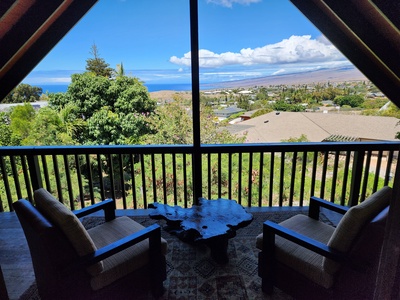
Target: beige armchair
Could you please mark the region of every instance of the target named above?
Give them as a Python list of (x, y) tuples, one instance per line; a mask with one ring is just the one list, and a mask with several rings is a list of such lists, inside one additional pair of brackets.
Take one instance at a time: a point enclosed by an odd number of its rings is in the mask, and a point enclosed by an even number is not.
[[(146, 228), (127, 217), (115, 218), (115, 205), (113, 200), (107, 200), (79, 211), (72, 212), (45, 190), (41, 188), (33, 193), (36, 207), (26, 200), (19, 200), (13, 204), (27, 239), (32, 258), (38, 291), (42, 300), (49, 299), (131, 299), (133, 286), (148, 285), (156, 298), (163, 293), (163, 282), (166, 277), (166, 269), (165, 254), (167, 250), (167, 243), (161, 236), (160, 226), (154, 225)], [(79, 219), (98, 210), (104, 210), (105, 218), (105, 223), (88, 230), (84, 228)]]
[[(386, 222), (392, 191), (390, 187), (383, 187), (359, 205), (350, 208), (337, 205), (315, 197), (311, 198), (308, 216), (304, 215), (297, 215), (279, 224), (267, 221), (263, 225), (263, 233), (258, 236), (256, 242), (257, 248), (261, 250), (259, 254), (259, 275), (262, 279), (262, 288), (265, 293), (272, 294), (274, 285), (298, 299), (366, 299), (373, 298), (373, 291)], [(344, 215), (336, 227), (319, 220), (320, 206)]]

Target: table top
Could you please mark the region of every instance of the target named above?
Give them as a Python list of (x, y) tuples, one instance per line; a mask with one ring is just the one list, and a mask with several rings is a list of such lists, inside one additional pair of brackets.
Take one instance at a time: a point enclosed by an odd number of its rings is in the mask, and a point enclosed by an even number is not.
[(149, 208), (156, 209), (148, 215), (155, 219), (163, 219), (167, 220), (167, 224), (171, 232), (177, 234), (182, 240), (195, 241), (205, 240), (221, 236), (230, 238), (236, 236), (236, 229), (244, 227), (251, 223), (253, 216), (249, 213), (239, 204), (234, 200), (220, 198), (215, 200), (208, 200), (200, 197), (198, 205), (194, 205), (190, 208), (183, 208), (179, 206), (170, 206), (165, 204), (161, 204), (157, 202), (149, 205)]

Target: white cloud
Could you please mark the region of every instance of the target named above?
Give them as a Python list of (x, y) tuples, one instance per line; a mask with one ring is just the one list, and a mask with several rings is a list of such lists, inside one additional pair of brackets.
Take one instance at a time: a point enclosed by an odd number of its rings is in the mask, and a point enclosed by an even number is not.
[(257, 3), (262, 1), (260, 0), (207, 0), (207, 3), (212, 3), (226, 7), (227, 7), (231, 8), (234, 3), (244, 5), (249, 5), (253, 3)]
[(272, 73), (272, 75), (276, 75), (281, 74), (286, 72), (286, 70), (284, 69), (279, 69), (279, 70)]
[(25, 78), (23, 82), (29, 84), (33, 85), (38, 84), (54, 84), (67, 85), (71, 83), (71, 78), (69, 77), (33, 77), (29, 76)]
[[(211, 68), (236, 65), (249, 66), (272, 64), (280, 65), (284, 64), (307, 63), (322, 63), (340, 61), (345, 61), (346, 59), (326, 38), (320, 37), (317, 39), (311, 39), (311, 35), (297, 36), (294, 35), (277, 43), (263, 46), (254, 49), (248, 48), (243, 49), (238, 52), (226, 52), (218, 54), (206, 49), (199, 50), (199, 63), (201, 68)], [(181, 58), (174, 56), (170, 57), (170, 62), (178, 65), (191, 66), (191, 52), (187, 52)]]

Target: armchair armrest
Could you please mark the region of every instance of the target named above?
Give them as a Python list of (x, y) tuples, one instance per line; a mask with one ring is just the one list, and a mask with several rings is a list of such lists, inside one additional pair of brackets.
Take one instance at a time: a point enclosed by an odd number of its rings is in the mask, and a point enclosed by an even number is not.
[(115, 219), (115, 203), (113, 199), (107, 199), (103, 201), (87, 207), (83, 208), (79, 210), (74, 210), (73, 213), (79, 218), (83, 217), (98, 211), (103, 210), (104, 210), (105, 218), (106, 221), (111, 221), (109, 220)]
[(313, 219), (318, 220), (319, 219), (320, 207), (323, 207), (330, 210), (341, 214), (345, 214), (348, 211), (349, 207), (344, 206), (336, 204), (320, 198), (313, 196), (310, 199), (309, 213), (308, 216)]
[[(280, 236), (299, 245), (317, 253), (330, 259), (337, 261), (342, 261), (346, 260), (346, 255), (318, 241), (296, 232), (292, 230), (270, 221), (266, 221), (263, 225), (264, 242), (263, 249), (267, 249), (271, 247), (274, 247), (275, 243), (274, 236), (275, 234)], [(268, 244), (272, 242), (274, 244)]]
[(142, 241), (149, 238), (150, 256), (154, 255), (161, 255), (161, 228), (157, 223), (152, 225), (132, 234), (101, 248), (90, 254), (83, 256), (77, 261), (66, 268), (64, 271), (67, 274), (71, 273), (77, 270), (82, 267), (87, 267), (98, 262), (103, 260), (117, 253)]

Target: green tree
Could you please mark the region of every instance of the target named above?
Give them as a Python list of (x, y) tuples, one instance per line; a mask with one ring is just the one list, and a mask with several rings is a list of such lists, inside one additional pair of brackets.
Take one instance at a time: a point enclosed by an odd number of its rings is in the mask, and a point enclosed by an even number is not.
[(28, 84), (21, 83), (14, 89), (3, 99), (2, 103), (17, 103), (32, 102), (39, 101), (42, 93), (42, 88), (34, 86), (32, 86)]
[[(23, 105), (19, 105), (13, 108), (10, 115), (10, 128), (13, 135), (15, 135), (14, 139), (18, 139), (22, 140), (28, 138), (32, 128), (32, 122), (35, 117), (35, 111), (30, 103), (26, 103)], [(23, 140), (22, 143), (24, 144)]]
[(49, 107), (44, 107), (38, 111), (35, 117), (31, 123), (32, 127), (29, 136), (25, 138), (24, 143), (26, 145), (50, 145), (67, 144), (69, 143), (61, 138), (61, 133), (63, 130), (62, 123), (57, 112)]
[(192, 144), (192, 119), (178, 97), (175, 97), (175, 101), (166, 104), (158, 107), (155, 112), (155, 114), (150, 117), (149, 122), (150, 128), (152, 129), (152, 133), (144, 137), (144, 143), (159, 144)]
[(250, 104), (249, 97), (244, 95), (240, 95), (238, 100), (237, 107), (245, 110), (249, 110), (250, 106)]
[[(145, 143), (160, 144), (192, 144), (193, 140), (193, 134), (192, 119), (189, 113), (190, 108), (183, 105), (183, 100), (176, 96), (173, 101), (157, 108), (155, 114), (150, 117), (150, 128), (152, 129), (152, 133), (144, 137), (143, 142)], [(207, 144), (242, 143), (246, 137), (239, 138), (229, 133), (228, 131), (217, 125), (212, 109), (205, 105), (202, 105), (200, 114), (201, 132), (201, 143)]]
[(122, 61), (121, 64), (117, 64), (117, 66), (115, 72), (115, 76), (117, 77), (121, 77), (126, 75), (125, 72)]
[(336, 96), (333, 101), (336, 104), (342, 106), (347, 105), (354, 108), (355, 107), (359, 107), (363, 105), (364, 99), (361, 95), (345, 95), (341, 96)]
[(92, 72), (98, 76), (102, 76), (110, 79), (114, 71), (104, 59), (100, 57), (98, 49), (96, 45), (97, 44), (93, 44), (91, 48), (90, 54), (94, 57), (86, 60), (86, 70), (90, 72)]
[(121, 75), (113, 79), (107, 78), (103, 76), (98, 76), (91, 72), (87, 72), (82, 74), (73, 74), (71, 78), (72, 80), (64, 96), (58, 96), (50, 95), (50, 105), (54, 107), (58, 106), (58, 110), (64, 109), (70, 105), (72, 109), (69, 110), (69, 125), (74, 126), (73, 135), (77, 143), (88, 144), (134, 144), (138, 142), (141, 136), (149, 133), (149, 128), (147, 125), (147, 118), (154, 110), (156, 106), (156, 102), (151, 99), (146, 87), (136, 78)]

